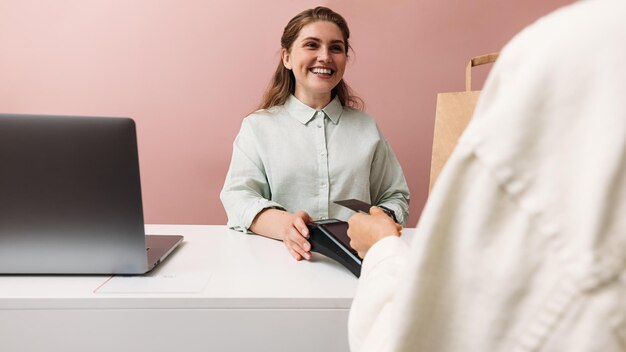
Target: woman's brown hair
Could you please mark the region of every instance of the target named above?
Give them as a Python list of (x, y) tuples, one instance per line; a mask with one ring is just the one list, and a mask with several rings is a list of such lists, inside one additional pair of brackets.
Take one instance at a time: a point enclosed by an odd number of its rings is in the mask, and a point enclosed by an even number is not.
[[(311, 23), (318, 21), (327, 21), (336, 24), (342, 32), (345, 45), (346, 56), (350, 47), (348, 40), (350, 33), (346, 21), (342, 16), (328, 8), (319, 6), (313, 9), (309, 9), (304, 11), (292, 18), (284, 29), (281, 39), (281, 47), (286, 50), (290, 51), (302, 28)], [(283, 105), (289, 96), (295, 92), (295, 78), (292, 71), (285, 67), (281, 58), (268, 88), (265, 92), (262, 100), (259, 105), (259, 109), (267, 109), (277, 105)], [(353, 94), (351, 89), (343, 79), (331, 90), (331, 97), (337, 97), (342, 105), (358, 109), (362, 109), (363, 105), (363, 101), (358, 97)]]

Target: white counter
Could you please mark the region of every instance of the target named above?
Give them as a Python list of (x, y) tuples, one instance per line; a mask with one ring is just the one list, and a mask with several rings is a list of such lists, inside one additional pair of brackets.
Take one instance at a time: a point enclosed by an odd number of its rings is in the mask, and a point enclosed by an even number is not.
[[(312, 261), (295, 262), (281, 242), (253, 235), (244, 235), (221, 226), (195, 225), (146, 225), (147, 234), (180, 234), (185, 236), (184, 242), (169, 258), (150, 274), (142, 277), (76, 276), (0, 276), (0, 350), (4, 352), (21, 351), (201, 351), (348, 351), (347, 334), (348, 311), (356, 289), (357, 279), (346, 269), (328, 258), (315, 254)], [(404, 229), (405, 235), (410, 238), (413, 229)]]

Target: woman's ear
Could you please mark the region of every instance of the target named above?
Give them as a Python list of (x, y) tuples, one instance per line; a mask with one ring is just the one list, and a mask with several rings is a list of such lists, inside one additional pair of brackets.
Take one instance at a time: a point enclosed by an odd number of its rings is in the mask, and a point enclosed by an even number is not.
[(281, 48), (281, 56), (284, 67), (291, 71), (292, 67), (289, 61), (290, 57), (290, 53), (286, 50), (287, 49)]

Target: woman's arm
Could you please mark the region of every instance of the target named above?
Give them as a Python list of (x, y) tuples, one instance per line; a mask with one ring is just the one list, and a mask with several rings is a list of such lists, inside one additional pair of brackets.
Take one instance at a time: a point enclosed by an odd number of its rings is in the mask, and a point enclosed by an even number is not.
[(284, 209), (282, 205), (271, 200), (271, 193), (262, 159), (259, 154), (258, 142), (252, 127), (246, 117), (242, 123), (240, 131), (233, 144), (233, 151), (230, 165), (220, 197), (228, 217), (228, 224), (229, 228), (240, 231), (247, 232), (260, 212), (268, 208)]
[(400, 224), (405, 225), (408, 219), (408, 211), (410, 196), (409, 190), (401, 167), (394, 153), (382, 134), (379, 135), (381, 139), (379, 143), (372, 162), (370, 174), (370, 192), (373, 205), (382, 206), (391, 210), (395, 213), (397, 219)]
[(275, 209), (265, 209), (259, 213), (253, 222), (250, 228), (254, 233), (279, 240), (283, 241), (292, 256), (297, 260), (305, 259), (309, 260), (311, 256), (310, 252), (311, 246), (307, 240), (309, 233), (306, 223), (311, 221), (309, 214), (303, 211), (298, 211), (293, 214), (283, 210)]
[(246, 232), (251, 231), (257, 234), (283, 241), (292, 256), (297, 260), (310, 259), (310, 245), (306, 239), (308, 235), (306, 224), (311, 220), (309, 214), (303, 211), (299, 211), (293, 214), (285, 211), (283, 206), (271, 200), (271, 192), (265, 171), (265, 166), (259, 154), (259, 148), (255, 134), (247, 119), (244, 119), (241, 129), (233, 144), (233, 153), (229, 170), (220, 197), (228, 216), (228, 226), (232, 229)]

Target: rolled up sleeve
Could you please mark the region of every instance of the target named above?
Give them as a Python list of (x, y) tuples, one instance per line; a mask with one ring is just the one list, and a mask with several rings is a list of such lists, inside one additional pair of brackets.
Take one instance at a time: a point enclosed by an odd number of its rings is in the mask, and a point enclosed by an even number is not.
[(381, 139), (378, 145), (372, 164), (370, 176), (371, 193), (373, 204), (380, 206), (385, 206), (394, 212), (399, 223), (405, 226), (408, 219), (408, 212), (410, 197), (409, 190), (400, 164), (388, 143), (381, 134)]
[(247, 232), (255, 218), (263, 209), (270, 208), (285, 209), (279, 203), (269, 200), (271, 194), (264, 167), (258, 151), (256, 136), (245, 118), (240, 131), (233, 144), (233, 151), (230, 166), (220, 197), (228, 217), (228, 227), (235, 230)]

